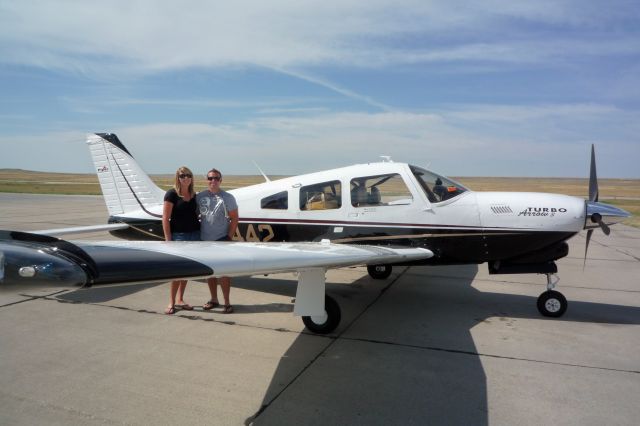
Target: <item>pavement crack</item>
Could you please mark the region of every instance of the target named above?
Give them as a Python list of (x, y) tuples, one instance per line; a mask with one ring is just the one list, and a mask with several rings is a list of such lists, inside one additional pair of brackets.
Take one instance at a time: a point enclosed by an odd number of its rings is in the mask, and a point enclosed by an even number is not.
[(0, 308), (5, 307), (11, 306), (36, 300), (48, 297), (54, 296), (58, 294), (66, 292), (68, 290), (61, 290), (42, 296), (37, 296), (25, 294), (19, 294), (19, 296), (28, 298), (21, 300), (17, 301), (0, 305)]
[(346, 337), (345, 340), (385, 345), (431, 351), (444, 352), (465, 355), (489, 358), (537, 363), (542, 364), (562, 366), (607, 371), (640, 374), (640, 370), (635, 370), (621, 369), (597, 366), (550, 361), (533, 359), (520, 357), (507, 356), (456, 349), (443, 347), (409, 344), (372, 339), (360, 338)]
[[(605, 248), (613, 250), (619, 253), (632, 258), (636, 261), (640, 261), (640, 258), (631, 253), (629, 253), (621, 249), (599, 241), (592, 241), (592, 243), (595, 243)], [(627, 260), (629, 262), (633, 262), (628, 260)], [(626, 260), (622, 260), (620, 261), (624, 261)], [(586, 259), (589, 260), (589, 258)]]

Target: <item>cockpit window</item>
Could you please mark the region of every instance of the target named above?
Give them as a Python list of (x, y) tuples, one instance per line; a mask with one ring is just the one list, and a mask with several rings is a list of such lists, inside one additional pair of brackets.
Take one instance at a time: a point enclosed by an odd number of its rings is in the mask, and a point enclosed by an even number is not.
[(450, 179), (445, 177), (415, 166), (410, 166), (410, 168), (431, 203), (438, 203), (455, 197), (469, 190), (464, 186)]
[(300, 210), (316, 210), (339, 209), (341, 206), (341, 182), (338, 180), (300, 187)]
[(288, 210), (288, 192), (286, 191), (281, 192), (277, 193), (264, 198), (261, 201), (261, 209), (269, 209)]
[(354, 207), (401, 205), (411, 204), (413, 197), (405, 183), (398, 173), (354, 178), (350, 181), (351, 190), (351, 202)]

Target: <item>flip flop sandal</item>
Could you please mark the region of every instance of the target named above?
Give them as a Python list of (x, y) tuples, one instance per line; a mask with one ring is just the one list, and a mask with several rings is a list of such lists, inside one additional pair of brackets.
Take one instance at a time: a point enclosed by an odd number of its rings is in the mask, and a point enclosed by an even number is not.
[(220, 306), (218, 302), (217, 301), (209, 300), (202, 306), (203, 310), (210, 310), (219, 306)]
[(223, 311), (223, 313), (228, 314), (235, 312), (232, 306), (233, 305), (225, 305)]
[(187, 304), (183, 304), (181, 305), (175, 305), (175, 308), (179, 309), (184, 310), (190, 311), (194, 309), (191, 305)]
[(171, 308), (166, 308), (164, 312), (166, 315), (170, 315), (175, 314), (176, 310), (175, 307), (169, 307)]

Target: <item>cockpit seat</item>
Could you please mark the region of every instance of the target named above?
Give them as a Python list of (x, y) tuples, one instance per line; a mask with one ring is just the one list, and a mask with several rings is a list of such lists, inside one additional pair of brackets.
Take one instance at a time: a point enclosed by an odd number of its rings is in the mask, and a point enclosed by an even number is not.
[(351, 194), (352, 205), (356, 207), (361, 207), (367, 204), (368, 200), (368, 195), (365, 188), (362, 186), (357, 186), (352, 189)]
[(440, 201), (443, 201), (446, 197), (447, 193), (447, 189), (444, 186), (440, 185), (436, 185), (433, 187), (433, 191)]

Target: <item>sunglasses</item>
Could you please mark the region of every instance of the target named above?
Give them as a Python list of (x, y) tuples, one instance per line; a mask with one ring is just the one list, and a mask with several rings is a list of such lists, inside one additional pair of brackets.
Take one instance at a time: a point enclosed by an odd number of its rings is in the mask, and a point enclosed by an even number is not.
[(183, 178), (181, 179), (188, 178), (192, 178), (192, 174), (179, 174), (179, 178)]
[(221, 177), (215, 176), (207, 176), (207, 180), (210, 181), (214, 180), (216, 181), (220, 181), (221, 179)]

